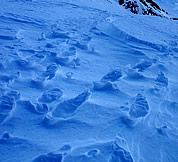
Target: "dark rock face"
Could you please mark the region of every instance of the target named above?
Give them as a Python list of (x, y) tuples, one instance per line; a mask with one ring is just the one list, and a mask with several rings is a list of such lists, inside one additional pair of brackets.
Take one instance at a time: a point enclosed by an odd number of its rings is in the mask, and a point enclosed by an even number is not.
[(119, 0), (119, 4), (121, 5), (124, 4), (124, 0)]
[(168, 14), (165, 10), (161, 9), (161, 7), (153, 1), (151, 0), (119, 0), (119, 4), (125, 7), (125, 8), (130, 10), (131, 12), (135, 14), (150, 15), (156, 16), (165, 17), (169, 18)]

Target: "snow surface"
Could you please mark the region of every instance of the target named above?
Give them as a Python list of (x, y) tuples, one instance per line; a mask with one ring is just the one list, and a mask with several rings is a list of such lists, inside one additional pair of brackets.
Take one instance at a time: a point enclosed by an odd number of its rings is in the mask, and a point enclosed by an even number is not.
[[(117, 0), (1, 0), (0, 7), (0, 162), (121, 162), (176, 162), (178, 158), (178, 58), (178, 22), (164, 18), (153, 16), (134, 15), (118, 4)], [(154, 0), (172, 17), (178, 17), (178, 0)]]

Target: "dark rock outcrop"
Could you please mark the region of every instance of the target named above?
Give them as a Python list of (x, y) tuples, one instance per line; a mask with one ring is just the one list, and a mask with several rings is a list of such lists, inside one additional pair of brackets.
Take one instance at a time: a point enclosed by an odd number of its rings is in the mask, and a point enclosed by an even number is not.
[(125, 7), (125, 9), (129, 9), (132, 13), (137, 14), (148, 15), (164, 17), (175, 20), (177, 20), (177, 18), (170, 18), (167, 12), (163, 9), (155, 2), (152, 0), (118, 0), (119, 4)]

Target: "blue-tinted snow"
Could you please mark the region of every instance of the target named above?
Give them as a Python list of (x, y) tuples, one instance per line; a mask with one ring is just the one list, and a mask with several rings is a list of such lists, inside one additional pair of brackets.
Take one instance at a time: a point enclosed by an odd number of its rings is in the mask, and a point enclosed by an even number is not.
[[(134, 15), (118, 4), (117, 0), (1, 0), (0, 5), (0, 162), (77, 162), (176, 162), (178, 158), (178, 59), (178, 22), (169, 19), (153, 16)], [(170, 17), (178, 17), (178, 0), (155, 0), (161, 7), (169, 13)]]

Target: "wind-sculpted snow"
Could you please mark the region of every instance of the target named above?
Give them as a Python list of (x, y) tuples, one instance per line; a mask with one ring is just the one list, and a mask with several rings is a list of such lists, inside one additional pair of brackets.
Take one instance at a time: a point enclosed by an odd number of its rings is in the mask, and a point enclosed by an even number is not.
[[(178, 23), (171, 18), (177, 17), (176, 0), (163, 1), (159, 0), (152, 1), (136, 0), (137, 4), (133, 1), (101, 0), (52, 0), (1, 0), (0, 15), (0, 162), (104, 162), (176, 162), (178, 153), (177, 147), (178, 143), (178, 67), (177, 53), (178, 49)], [(156, 14), (157, 16), (150, 16)]]

